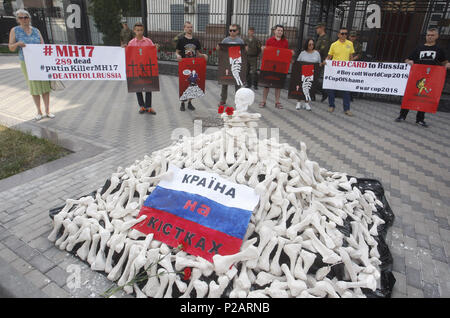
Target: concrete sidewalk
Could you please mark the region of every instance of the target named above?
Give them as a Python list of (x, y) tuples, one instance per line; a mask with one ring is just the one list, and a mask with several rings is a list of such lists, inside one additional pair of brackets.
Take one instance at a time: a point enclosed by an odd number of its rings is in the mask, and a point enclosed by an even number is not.
[[(5, 269), (0, 275), (0, 296), (47, 297), (97, 297), (113, 284), (101, 274), (93, 271), (78, 259), (54, 246), (47, 238), (51, 228), (49, 209), (63, 205), (66, 199), (79, 197), (100, 188), (118, 166), (126, 167), (144, 156), (171, 144), (171, 134), (175, 128), (183, 127), (194, 133), (194, 118), (215, 119), (221, 90), (216, 81), (207, 81), (205, 97), (194, 101), (197, 111), (179, 112), (177, 77), (160, 75), (161, 91), (153, 94), (153, 104), (157, 115), (139, 114), (135, 94), (127, 94), (126, 82), (100, 81), (80, 81), (66, 82), (66, 90), (51, 94), (51, 110), (57, 118), (33, 122), (36, 111), (15, 56), (0, 56), (0, 124), (27, 131), (53, 140), (74, 152), (66, 157), (7, 179), (0, 181), (0, 260)], [(383, 184), (387, 198), (396, 218), (388, 233), (387, 241), (394, 259), (393, 272), (397, 281), (394, 288), (393, 297), (450, 297), (450, 148), (450, 113), (427, 114), (428, 128), (415, 126), (415, 112), (411, 112), (406, 122), (394, 123), (401, 106), (357, 99), (351, 104), (355, 118), (343, 115), (341, 100), (337, 100), (336, 111), (330, 115), (326, 103), (314, 102), (312, 112), (295, 110), (295, 101), (287, 99), (287, 91), (282, 91), (283, 110), (274, 108), (274, 93), (271, 89), (266, 109), (257, 108), (262, 93), (261, 89), (256, 92), (256, 100), (250, 111), (261, 113), (260, 127), (279, 128), (280, 141), (299, 147), (299, 140), (306, 142), (309, 157), (328, 170), (345, 172), (353, 176), (378, 179)], [(72, 265), (79, 265), (81, 270), (81, 285), (74, 287)], [(40, 291), (36, 295), (24, 294), (22, 288), (30, 284)], [(232, 106), (233, 96), (231, 87), (228, 101)], [(14, 280), (3, 278), (13, 276)]]

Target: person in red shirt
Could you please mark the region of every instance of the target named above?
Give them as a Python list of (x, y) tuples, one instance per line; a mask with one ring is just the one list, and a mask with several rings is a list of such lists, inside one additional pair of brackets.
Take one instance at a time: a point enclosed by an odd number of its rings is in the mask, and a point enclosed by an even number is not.
[[(139, 22), (134, 25), (133, 30), (135, 34), (135, 38), (129, 41), (128, 46), (154, 46), (159, 47), (159, 45), (152, 42), (152, 40), (144, 36), (144, 25)], [(143, 113), (147, 112), (153, 115), (157, 115), (156, 114), (152, 107), (152, 92), (145, 92), (145, 101), (142, 92), (136, 92), (138, 103), (140, 107), (139, 113)]]
[[(281, 25), (276, 25), (274, 29), (274, 36), (267, 40), (265, 46), (261, 47), (263, 52), (266, 46), (270, 46), (280, 48), (284, 48), (288, 49), (289, 45), (287, 40), (284, 34), (284, 27)], [(275, 107), (281, 109), (283, 108), (280, 102), (281, 88), (275, 88)], [(265, 87), (263, 93), (263, 99), (259, 106), (264, 108), (266, 105), (267, 98), (269, 91), (269, 87)]]

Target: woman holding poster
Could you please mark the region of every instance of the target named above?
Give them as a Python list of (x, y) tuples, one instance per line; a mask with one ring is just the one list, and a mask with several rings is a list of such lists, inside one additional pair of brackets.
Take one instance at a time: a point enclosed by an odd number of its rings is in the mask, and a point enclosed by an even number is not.
[[(315, 44), (313, 38), (308, 38), (305, 43), (304, 50), (298, 55), (297, 61), (302, 62), (312, 63), (316, 63), (321, 64), (321, 57), (319, 52), (315, 48)], [(302, 74), (302, 87), (305, 97), (305, 101), (298, 101), (296, 107), (297, 111), (303, 108), (311, 112), (311, 108), (309, 102), (311, 101), (311, 97), (309, 93), (314, 79), (314, 72), (310, 75), (306, 76)]]
[(20, 9), (15, 12), (17, 21), (19, 25), (10, 30), (9, 41), (8, 47), (10, 51), (15, 52), (19, 47), (19, 59), (21, 68), (37, 109), (37, 114), (33, 120), (39, 121), (43, 118), (43, 114), (41, 110), (40, 101), (41, 95), (44, 102), (45, 110), (45, 117), (52, 118), (56, 116), (50, 112), (50, 95), (51, 87), (49, 81), (32, 81), (28, 80), (28, 75), (26, 67), (22, 48), (26, 46), (26, 44), (43, 44), (44, 42), (41, 34), (39, 30), (31, 26), (31, 17), (28, 11)]
[[(274, 29), (274, 36), (267, 40), (265, 46), (262, 47), (262, 51), (264, 52), (265, 47), (270, 47), (283, 48), (288, 49), (289, 45), (287, 40), (284, 34), (284, 27), (281, 25), (276, 25)], [(281, 88), (275, 88), (275, 108), (282, 109), (283, 107), (280, 102)], [(259, 106), (260, 107), (265, 107), (269, 91), (269, 87), (265, 87), (263, 93), (263, 99)]]

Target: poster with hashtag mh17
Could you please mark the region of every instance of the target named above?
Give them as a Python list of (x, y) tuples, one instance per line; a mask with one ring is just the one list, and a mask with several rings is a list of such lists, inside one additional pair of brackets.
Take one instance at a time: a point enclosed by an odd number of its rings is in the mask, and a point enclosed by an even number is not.
[(77, 45), (39, 44), (27, 44), (23, 49), (24, 56), (29, 80), (96, 80), (126, 80), (125, 53), (124, 48), (120, 47)]

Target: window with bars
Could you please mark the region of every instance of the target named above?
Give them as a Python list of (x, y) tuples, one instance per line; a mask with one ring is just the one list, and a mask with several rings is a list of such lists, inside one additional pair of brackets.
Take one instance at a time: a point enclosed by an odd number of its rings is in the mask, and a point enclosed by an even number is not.
[(171, 30), (174, 31), (182, 31), (184, 28), (184, 5), (182, 4), (171, 4), (170, 7), (170, 12)]
[(208, 4), (198, 4), (197, 8), (198, 16), (197, 25), (197, 30), (200, 31), (206, 31), (206, 27), (209, 23), (210, 13), (210, 5)]
[(262, 34), (267, 34), (270, 28), (269, 24), (270, 6), (270, 0), (250, 0), (249, 7), (249, 27), (255, 27), (255, 33)]

